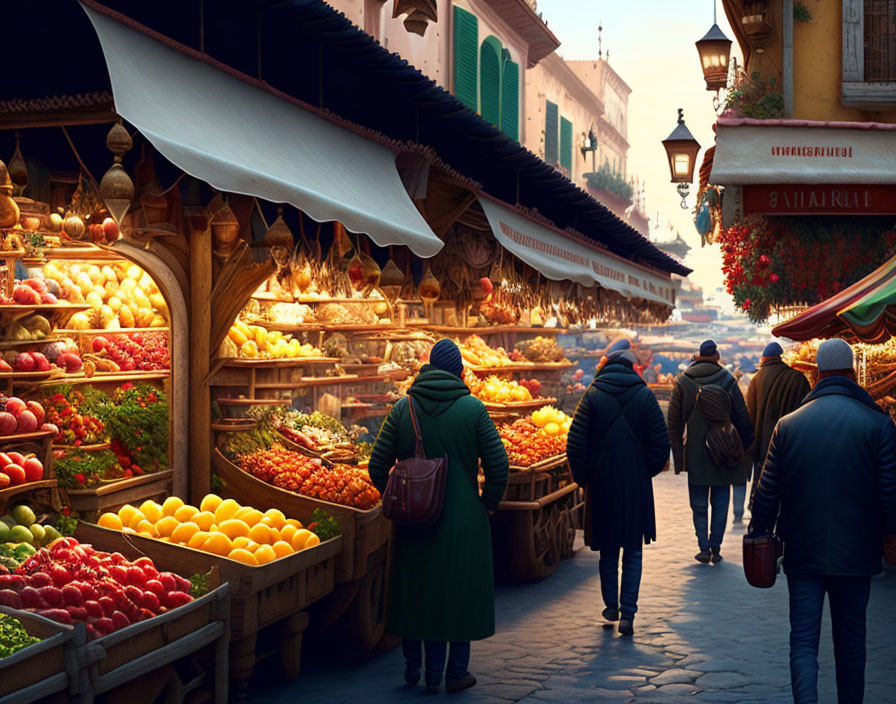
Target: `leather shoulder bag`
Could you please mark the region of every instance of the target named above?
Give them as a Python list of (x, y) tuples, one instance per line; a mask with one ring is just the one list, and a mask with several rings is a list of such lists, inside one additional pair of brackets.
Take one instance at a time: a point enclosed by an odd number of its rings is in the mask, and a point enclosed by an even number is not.
[(398, 461), (391, 470), (383, 497), (383, 515), (397, 524), (409, 528), (425, 529), (435, 525), (443, 512), (448, 465), (448, 455), (438, 459), (427, 459), (412, 399), (408, 395), (407, 402), (410, 416), (416, 439), (415, 456), (407, 459)]

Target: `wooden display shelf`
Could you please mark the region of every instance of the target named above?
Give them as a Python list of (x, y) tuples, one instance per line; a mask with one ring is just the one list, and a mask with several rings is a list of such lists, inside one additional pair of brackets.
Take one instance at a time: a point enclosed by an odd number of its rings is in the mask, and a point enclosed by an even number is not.
[(4, 340), (0, 341), (0, 349), (12, 349), (20, 347), (25, 347), (35, 345), (42, 345), (49, 344), (61, 341), (63, 337), (53, 336), (49, 336), (41, 339), (17, 340)]
[(84, 304), (59, 303), (55, 304), (42, 304), (28, 305), (12, 304), (0, 305), (0, 313), (11, 313), (21, 315), (32, 313), (51, 312), (81, 312), (90, 309), (90, 305)]
[(444, 334), (469, 335), (520, 334), (553, 335), (567, 334), (569, 329), (563, 328), (537, 327), (502, 325), (477, 327), (453, 326), (434, 324), (427, 321), (419, 321), (411, 320), (407, 322), (408, 327), (420, 327)]
[(548, 471), (563, 466), (567, 461), (567, 455), (565, 453), (550, 457), (528, 466), (510, 466), (510, 471), (527, 472)]
[[(111, 249), (93, 244), (89, 246), (78, 245), (51, 247), (46, 247), (42, 249), (43, 258), (31, 257), (23, 257), (23, 263), (27, 266), (35, 266), (41, 264), (45, 264), (47, 260), (67, 260), (76, 261), (81, 260), (94, 262), (103, 261), (110, 263), (121, 263), (127, 261), (125, 257), (119, 256)], [(60, 233), (46, 233), (57, 237)]]
[(262, 383), (254, 385), (256, 389), (275, 389), (315, 387), (346, 384), (363, 383), (373, 381), (382, 381), (387, 378), (383, 376), (369, 376), (348, 375), (336, 377), (303, 377), (293, 382), (267, 383)]
[(174, 470), (168, 469), (107, 483), (100, 486), (87, 489), (67, 490), (71, 508), (83, 515), (98, 515), (106, 511), (115, 510), (128, 503), (136, 505), (147, 499), (162, 500), (168, 495), (173, 479)]
[(15, 383), (33, 383), (45, 381), (51, 378), (60, 382), (64, 380), (66, 375), (65, 371), (60, 368), (56, 367), (46, 371), (19, 372), (17, 371), (7, 372), (0, 372), (0, 381), (11, 381)]
[(563, 362), (545, 363), (515, 362), (501, 366), (473, 366), (467, 367), (473, 372), (478, 374), (491, 373), (513, 372), (534, 371), (561, 371), (574, 366), (573, 362), (567, 360)]
[[(119, 383), (153, 380), (162, 380), (170, 378), (170, 370), (164, 371), (145, 371), (135, 370), (128, 372), (97, 372), (92, 376), (88, 377), (81, 373), (74, 375), (66, 374), (62, 376), (44, 380), (24, 381), (21, 382), (41, 387), (51, 386), (62, 383), (75, 385), (86, 384)], [(13, 373), (13, 382), (19, 381)]]
[(260, 358), (256, 359), (240, 358), (222, 358), (217, 361), (222, 362), (221, 367), (241, 368), (298, 367), (312, 365), (334, 365), (340, 362), (340, 358), (318, 357), (300, 357), (288, 358)]
[(523, 402), (510, 402), (504, 403), (487, 401), (483, 400), (482, 402), (486, 409), (491, 411), (514, 412), (532, 410), (536, 410), (545, 406), (552, 405), (557, 402), (557, 398), (551, 397), (538, 398)]
[(18, 443), (45, 439), (55, 436), (54, 431), (50, 430), (39, 431), (30, 433), (26, 433), (2, 436), (0, 436), (0, 446), (12, 443)]
[(80, 335), (126, 335), (136, 333), (164, 332), (166, 333), (170, 332), (170, 327), (164, 326), (162, 327), (140, 327), (113, 329), (99, 329), (95, 328), (85, 329), (75, 329), (59, 328), (56, 332), (69, 337)]
[(318, 322), (296, 324), (259, 320), (253, 320), (250, 324), (285, 333), (316, 332), (376, 332), (389, 330), (393, 327), (388, 323), (366, 324), (345, 324)]
[(94, 452), (98, 452), (111, 449), (111, 442), (106, 442), (79, 446), (73, 445), (53, 444), (52, 446), (53, 450), (75, 451)]
[(45, 489), (54, 490), (58, 485), (57, 479), (53, 478), (29, 482), (15, 486), (10, 486), (0, 490), (0, 507), (4, 506), (8, 503), (9, 499), (20, 494)]
[(229, 398), (219, 398), (216, 400), (219, 405), (226, 406), (287, 406), (291, 404), (291, 399), (251, 399)]

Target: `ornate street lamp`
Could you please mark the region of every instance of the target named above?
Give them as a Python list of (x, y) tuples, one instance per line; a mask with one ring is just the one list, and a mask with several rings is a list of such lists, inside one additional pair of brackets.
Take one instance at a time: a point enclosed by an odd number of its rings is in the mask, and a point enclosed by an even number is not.
[(715, 22), (703, 38), (695, 43), (697, 48), (706, 85), (707, 91), (717, 91), (726, 87), (729, 67), (730, 50), (732, 42), (724, 34)]
[(700, 146), (686, 126), (683, 116), (683, 109), (678, 108), (678, 123), (676, 127), (668, 137), (662, 141), (663, 145), (668, 157), (672, 183), (678, 184), (677, 189), (678, 193), (682, 199), (681, 206), (685, 210), (687, 206), (686, 200), (693, 177), (697, 156), (700, 150)]

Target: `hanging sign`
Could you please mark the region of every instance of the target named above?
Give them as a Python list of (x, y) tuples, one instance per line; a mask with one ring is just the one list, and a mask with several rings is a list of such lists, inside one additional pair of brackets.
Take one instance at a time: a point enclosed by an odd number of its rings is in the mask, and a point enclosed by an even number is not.
[(764, 215), (784, 214), (795, 215), (896, 215), (896, 185), (830, 185), (764, 184), (743, 186), (743, 209), (745, 215), (759, 214)]

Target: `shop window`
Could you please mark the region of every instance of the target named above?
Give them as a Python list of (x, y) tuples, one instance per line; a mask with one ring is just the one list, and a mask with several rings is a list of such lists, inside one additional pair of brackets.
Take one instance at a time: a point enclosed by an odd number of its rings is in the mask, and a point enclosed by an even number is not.
[(847, 105), (868, 109), (896, 108), (896, 2), (892, 0), (843, 0), (842, 102)]
[(457, 98), (473, 111), (478, 110), (478, 17), (454, 5), (454, 91)]
[(501, 120), (501, 78), (502, 46), (500, 41), (494, 36), (489, 36), (483, 41), (480, 51), (480, 94), (479, 98), (480, 112), (483, 118), (495, 126), (500, 126)]
[(510, 53), (504, 48), (503, 55), (501, 90), (501, 122), (500, 126), (503, 132), (514, 139), (519, 141), (519, 64), (510, 60)]
[(560, 162), (562, 167), (566, 169), (570, 178), (572, 178), (573, 152), (573, 126), (571, 122), (565, 118), (561, 118), (560, 123)]
[(550, 101), (546, 101), (545, 126), (545, 142), (544, 157), (546, 162), (551, 165), (556, 165), (558, 161), (558, 105)]

